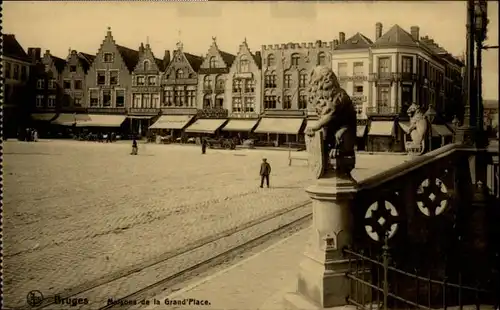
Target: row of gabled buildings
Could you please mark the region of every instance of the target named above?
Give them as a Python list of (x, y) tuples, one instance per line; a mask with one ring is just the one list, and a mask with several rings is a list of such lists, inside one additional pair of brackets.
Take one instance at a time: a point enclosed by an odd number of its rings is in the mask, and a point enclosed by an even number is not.
[(141, 44), (137, 50), (117, 45), (109, 29), (97, 53), (93, 55), (70, 50), (66, 59), (55, 57), (47, 50), (42, 56), (39, 48), (29, 48), (25, 57), (31, 64), (31, 100), (26, 101), (24, 111), (28, 111), (40, 126), (49, 122), (58, 125), (116, 127), (143, 135), (148, 129), (166, 130), (176, 136), (184, 132), (214, 134), (224, 123), (226, 130), (245, 135), (252, 131), (262, 139), (282, 143), (303, 141), (300, 132), (306, 127), (308, 78), (311, 69), (317, 65), (331, 66), (338, 76), (342, 86), (352, 97), (358, 109), (360, 139), (366, 140), (369, 149), (402, 149), (407, 107), (414, 101), (435, 110), (442, 127), (458, 113), (457, 108), (461, 105), (462, 71), (463, 64), (428, 37), (420, 37), (418, 27), (412, 27), (410, 33), (395, 25), (383, 34), (381, 23), (376, 24), (374, 42), (360, 32), (346, 39), (344, 32), (331, 42), (295, 43), (262, 46), (261, 51), (251, 52), (245, 39), (234, 54), (219, 50), (215, 37), (205, 57), (187, 53), (179, 41), (172, 54), (167, 50), (161, 59), (156, 58), (148, 44)]

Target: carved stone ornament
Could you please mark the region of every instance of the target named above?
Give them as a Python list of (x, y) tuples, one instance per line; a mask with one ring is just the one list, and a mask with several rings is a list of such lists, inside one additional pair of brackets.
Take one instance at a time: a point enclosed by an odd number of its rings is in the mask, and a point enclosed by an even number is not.
[(322, 177), (325, 173), (326, 163), (325, 161), (326, 157), (324, 153), (323, 142), (323, 131), (318, 131), (312, 136), (307, 136), (306, 134), (305, 140), (306, 144), (306, 148), (308, 152), (308, 161), (310, 170), (313, 172), (314, 177), (318, 179)]

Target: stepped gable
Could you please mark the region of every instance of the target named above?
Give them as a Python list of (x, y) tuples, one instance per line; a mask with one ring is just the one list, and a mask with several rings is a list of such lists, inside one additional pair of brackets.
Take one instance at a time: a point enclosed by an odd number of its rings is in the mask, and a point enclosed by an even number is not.
[(335, 49), (336, 50), (344, 50), (359, 49), (363, 49), (371, 47), (373, 43), (371, 40), (362, 34), (358, 32), (353, 36), (348, 39), (343, 43), (338, 45)]
[(123, 60), (129, 71), (133, 71), (139, 59), (139, 51), (135, 50), (116, 44), (116, 47), (121, 55)]
[(203, 59), (202, 57), (191, 54), (184, 52), (183, 53), (184, 55), (194, 71), (195, 72), (197, 73), (203, 61)]

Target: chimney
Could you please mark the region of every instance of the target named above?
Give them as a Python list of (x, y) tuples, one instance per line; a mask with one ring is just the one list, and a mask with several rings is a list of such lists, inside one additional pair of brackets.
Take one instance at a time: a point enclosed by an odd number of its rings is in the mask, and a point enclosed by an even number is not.
[(345, 42), (345, 33), (343, 32), (339, 32), (339, 43), (342, 44)]
[(376, 29), (375, 40), (378, 40), (382, 35), (383, 27), (382, 23), (378, 22), (376, 24)]
[(169, 50), (165, 50), (163, 61), (165, 67), (169, 64), (171, 59), (170, 52)]
[(411, 30), (411, 34), (412, 38), (416, 41), (419, 41), (419, 27), (417, 26), (413, 26), (409, 29)]
[(144, 52), (144, 46), (142, 42), (141, 43), (141, 44), (139, 48), (139, 52), (142, 53)]
[(32, 63), (34, 64), (40, 61), (41, 55), (41, 48), (28, 48), (28, 55), (31, 60)]

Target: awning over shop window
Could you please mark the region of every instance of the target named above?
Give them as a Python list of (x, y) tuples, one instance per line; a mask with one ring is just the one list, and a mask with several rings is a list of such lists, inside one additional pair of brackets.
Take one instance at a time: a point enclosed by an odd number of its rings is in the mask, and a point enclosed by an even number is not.
[(120, 127), (126, 118), (126, 116), (122, 115), (90, 115), (89, 114), (90, 120), (82, 122), (77, 122), (76, 126), (79, 127)]
[(128, 115), (127, 118), (132, 119), (150, 119), (154, 116), (142, 116)]
[(357, 130), (356, 134), (358, 138), (364, 137), (366, 130), (366, 126), (364, 125), (359, 125), (358, 127), (357, 125)]
[(54, 113), (35, 113), (30, 115), (33, 120), (42, 121), (50, 121), (57, 115)]
[(159, 118), (154, 124), (149, 127), (151, 129), (182, 129), (191, 121), (194, 116), (190, 115), (163, 115), (159, 117)]
[(213, 133), (218, 129), (225, 124), (227, 120), (225, 119), (198, 119), (184, 131), (194, 133), (207, 133), (211, 134)]
[(370, 125), (369, 131), (368, 135), (373, 136), (394, 136), (394, 122), (392, 121), (372, 121)]
[(249, 132), (254, 128), (258, 121), (259, 120), (241, 119), (232, 119), (234, 120), (229, 120), (229, 122), (224, 126), (222, 130), (225, 131), (234, 131)]
[(299, 118), (262, 118), (259, 123), (254, 133), (266, 133), (287, 134), (298, 134), (301, 127), (305, 119)]
[(437, 125), (433, 124), (432, 127), (432, 135), (433, 137), (448, 136), (452, 136), (453, 134), (451, 130), (445, 125)]
[(53, 124), (65, 126), (72, 126), (75, 124), (78, 126), (79, 123), (90, 121), (90, 116), (86, 114), (76, 114), (62, 113), (64, 114), (59, 114), (57, 118), (53, 121), (52, 122)]

